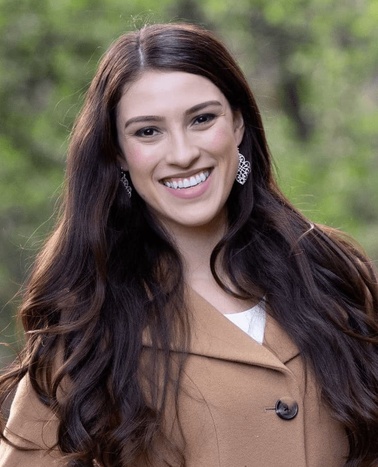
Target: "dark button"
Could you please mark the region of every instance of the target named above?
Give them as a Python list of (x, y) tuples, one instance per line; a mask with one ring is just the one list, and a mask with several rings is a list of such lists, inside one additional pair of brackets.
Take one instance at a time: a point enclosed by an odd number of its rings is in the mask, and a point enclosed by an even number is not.
[(275, 405), (275, 411), (278, 416), (279, 417), (284, 420), (290, 420), (294, 418), (295, 418), (298, 413), (298, 404), (293, 400), (289, 398), (283, 398), (279, 400), (278, 400)]

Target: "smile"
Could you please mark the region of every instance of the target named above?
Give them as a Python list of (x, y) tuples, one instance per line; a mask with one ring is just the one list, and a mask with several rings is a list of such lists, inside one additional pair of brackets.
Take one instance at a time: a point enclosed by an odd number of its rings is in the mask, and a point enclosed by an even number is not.
[(206, 181), (210, 174), (210, 170), (205, 170), (207, 171), (202, 171), (197, 174), (192, 176), (188, 178), (170, 179), (166, 179), (161, 181), (162, 184), (167, 187), (173, 189), (184, 189), (191, 188), (200, 184)]

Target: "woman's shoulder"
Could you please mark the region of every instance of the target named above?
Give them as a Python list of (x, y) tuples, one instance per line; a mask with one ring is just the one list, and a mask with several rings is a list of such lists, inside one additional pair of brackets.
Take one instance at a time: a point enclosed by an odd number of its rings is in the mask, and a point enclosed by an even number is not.
[(47, 406), (41, 402), (37, 394), (33, 388), (28, 374), (26, 374), (19, 383), (13, 400), (11, 404), (9, 416), (6, 426), (4, 430), (4, 435), (9, 442), (2, 440), (0, 446), (0, 457), (4, 466), (10, 467), (22, 465), (28, 465), (28, 467), (49, 467), (61, 465), (61, 456), (55, 447), (57, 441), (58, 419), (52, 410)]

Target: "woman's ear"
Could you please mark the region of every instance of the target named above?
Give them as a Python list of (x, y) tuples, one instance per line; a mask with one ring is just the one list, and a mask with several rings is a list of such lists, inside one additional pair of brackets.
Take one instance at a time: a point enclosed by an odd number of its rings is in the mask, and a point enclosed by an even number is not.
[(122, 153), (118, 153), (117, 158), (118, 163), (121, 169), (125, 171), (128, 171), (128, 165), (125, 157)]
[(234, 128), (235, 138), (237, 146), (239, 146), (243, 138), (245, 129), (244, 120), (242, 114), (240, 110), (235, 110), (237, 111), (233, 111), (233, 118)]

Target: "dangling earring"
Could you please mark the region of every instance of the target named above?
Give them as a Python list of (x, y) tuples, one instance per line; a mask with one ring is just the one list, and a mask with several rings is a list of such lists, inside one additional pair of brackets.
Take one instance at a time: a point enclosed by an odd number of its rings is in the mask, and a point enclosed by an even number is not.
[(239, 158), (239, 162), (238, 169), (236, 177), (236, 180), (239, 184), (244, 185), (251, 171), (251, 165), (249, 161), (246, 161), (244, 156), (239, 152), (238, 154)]
[(127, 176), (127, 172), (125, 171), (121, 168), (120, 170), (121, 174), (120, 182), (122, 183), (126, 191), (129, 198), (131, 198), (132, 193), (132, 189), (129, 183)]

